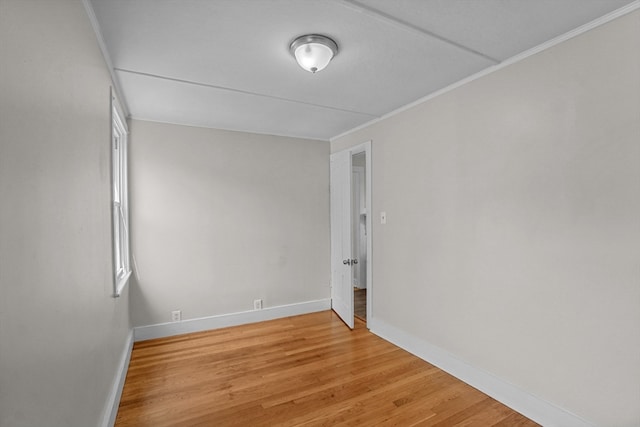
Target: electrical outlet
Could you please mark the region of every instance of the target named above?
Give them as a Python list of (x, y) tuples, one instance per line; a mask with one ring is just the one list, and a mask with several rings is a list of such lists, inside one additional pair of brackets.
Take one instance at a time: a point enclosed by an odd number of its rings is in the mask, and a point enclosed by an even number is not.
[(177, 322), (181, 321), (181, 312), (180, 310), (176, 310), (171, 312), (171, 318), (172, 322)]
[(254, 301), (254, 310), (261, 310), (263, 308), (262, 303), (262, 299), (257, 299), (255, 300)]

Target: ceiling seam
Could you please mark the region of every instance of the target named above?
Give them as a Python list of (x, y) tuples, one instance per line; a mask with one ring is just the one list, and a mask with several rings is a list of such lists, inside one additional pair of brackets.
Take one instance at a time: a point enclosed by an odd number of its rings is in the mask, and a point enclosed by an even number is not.
[[(529, 49), (503, 61), (499, 64), (489, 67), (412, 102), (370, 121), (330, 138), (330, 142), (333, 142), (340, 138), (371, 126), (382, 121), (390, 118), (410, 109), (456, 89), (466, 84), (524, 60), (530, 57), (605, 24), (611, 21), (640, 9), (640, 0), (634, 0), (634, 1), (622, 7), (583, 25), (534, 47)], [(348, 0), (338, 0), (341, 1), (350, 1)]]
[(339, 4), (357, 11), (366, 14), (390, 24), (418, 34), (425, 37), (433, 38), (462, 50), (485, 59), (495, 64), (499, 64), (501, 61), (488, 55), (427, 30), (403, 20), (395, 17), (370, 6), (362, 4), (354, 0), (336, 0)]
[(300, 139), (326, 143), (330, 142), (328, 138), (313, 136), (305, 136), (294, 134), (274, 133), (246, 130), (230, 127), (213, 127), (202, 124), (186, 123), (177, 121), (154, 119), (136, 115), (131, 115), (129, 118), (133, 120), (170, 125), (191, 127), (196, 128), (218, 130), (220, 131), (252, 134), (288, 138)]
[(204, 87), (225, 91), (278, 100), (298, 104), (326, 109), (336, 111), (367, 116), (374, 118), (380, 117), (379, 115), (365, 112), (345, 109), (320, 104), (316, 104), (297, 100), (254, 92), (199, 82), (176, 78), (137, 71), (119, 68), (115, 68), (115, 71), (132, 74), (180, 83)]

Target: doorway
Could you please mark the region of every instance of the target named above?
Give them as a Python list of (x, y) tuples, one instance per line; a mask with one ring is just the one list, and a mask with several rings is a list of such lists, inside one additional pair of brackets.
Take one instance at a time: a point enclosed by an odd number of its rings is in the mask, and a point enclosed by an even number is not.
[(352, 242), (354, 259), (358, 261), (352, 270), (353, 275), (354, 307), (354, 313), (355, 317), (366, 322), (367, 279), (366, 269), (368, 261), (366, 239), (367, 234), (366, 221), (367, 214), (366, 205), (366, 152), (360, 152), (352, 155), (352, 186), (351, 193), (352, 215)]
[(373, 297), (372, 282), (371, 243), (372, 245), (371, 220), (371, 140), (360, 145), (331, 155), (330, 181), (331, 203), (331, 288), (332, 308), (352, 330), (356, 316), (365, 321), (372, 316), (372, 301)]

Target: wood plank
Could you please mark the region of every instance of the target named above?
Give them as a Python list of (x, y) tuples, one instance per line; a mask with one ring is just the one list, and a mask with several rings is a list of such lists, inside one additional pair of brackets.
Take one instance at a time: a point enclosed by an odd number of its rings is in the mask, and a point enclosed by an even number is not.
[(332, 311), (135, 343), (115, 426), (228, 426), (235, 425), (266, 426), (379, 425), (383, 426), (484, 425), (531, 427), (536, 424), (448, 374), (370, 333), (364, 322), (356, 321), (354, 331), (349, 330)]

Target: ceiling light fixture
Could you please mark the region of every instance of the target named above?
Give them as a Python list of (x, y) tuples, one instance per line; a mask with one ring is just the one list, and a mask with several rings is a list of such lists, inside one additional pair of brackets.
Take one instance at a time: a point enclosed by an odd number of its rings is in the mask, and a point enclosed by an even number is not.
[(298, 37), (290, 44), (290, 51), (300, 66), (311, 73), (315, 73), (325, 68), (331, 60), (338, 52), (338, 47), (335, 41), (323, 35), (311, 34)]

